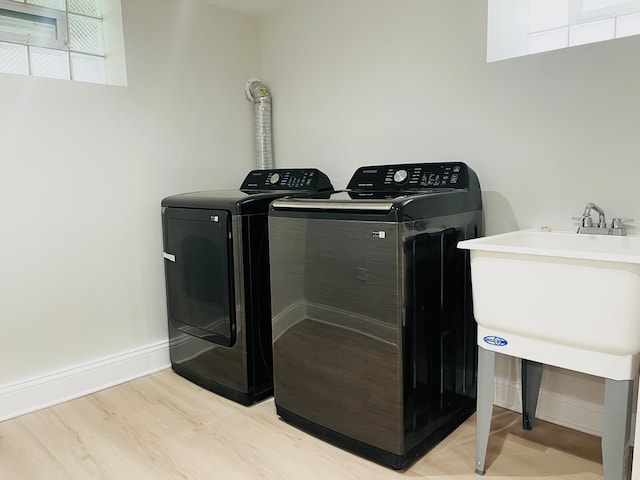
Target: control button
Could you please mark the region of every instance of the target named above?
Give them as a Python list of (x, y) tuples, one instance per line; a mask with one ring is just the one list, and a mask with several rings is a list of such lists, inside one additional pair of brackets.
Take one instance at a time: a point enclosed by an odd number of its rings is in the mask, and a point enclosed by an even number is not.
[(453, 169), (453, 171), (457, 173), (460, 172), (461, 167), (459, 166), (455, 166)]
[(277, 184), (280, 179), (280, 175), (278, 173), (274, 173), (270, 178), (269, 180), (270, 184), (274, 185)]
[(406, 170), (402, 169), (397, 171), (396, 171), (393, 177), (393, 179), (396, 183), (400, 183), (404, 182), (407, 178), (408, 174)]
[(450, 183), (454, 184), (457, 183), (458, 178), (458, 174), (453, 174), (451, 177)]

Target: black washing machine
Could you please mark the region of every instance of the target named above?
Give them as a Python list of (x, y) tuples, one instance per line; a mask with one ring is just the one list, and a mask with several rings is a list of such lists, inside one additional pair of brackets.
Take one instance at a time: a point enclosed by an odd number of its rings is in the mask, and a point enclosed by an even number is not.
[(194, 192), (171, 196), (162, 200), (162, 218), (171, 366), (176, 373), (213, 392), (245, 405), (249, 405), (273, 394), (269, 265), (268, 208), (271, 201), (286, 195), (299, 195), (332, 190), (328, 177), (317, 169), (254, 170), (248, 174), (239, 190)]
[(476, 325), (473, 317), (468, 253), (456, 248), (458, 241), (479, 236), (482, 231), (482, 204), (480, 186), (474, 171), (463, 163), (429, 163), (361, 167), (354, 173), (347, 190), (301, 198), (281, 198), (271, 204), (269, 215), (273, 324), (274, 396), (277, 413), (285, 420), (339, 446), (396, 469), (403, 469), (446, 436), (476, 410)]

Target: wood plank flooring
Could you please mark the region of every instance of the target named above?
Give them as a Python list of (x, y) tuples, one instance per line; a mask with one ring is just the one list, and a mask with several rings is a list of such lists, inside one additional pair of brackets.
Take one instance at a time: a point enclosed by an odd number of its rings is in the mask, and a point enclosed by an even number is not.
[(167, 370), (40, 411), (0, 423), (0, 480), (60, 479), (65, 480), (106, 479), (129, 480), (197, 479), (360, 480), (445, 479), (458, 480), (499, 479), (552, 479), (593, 480), (602, 478), (600, 438), (539, 421), (532, 432), (521, 430), (519, 414), (495, 407), (485, 477), (474, 475), (475, 416), (471, 417), (451, 435), (406, 471), (396, 472), (351, 454), (303, 432), (277, 418), (272, 398), (251, 407), (244, 407), (208, 392)]

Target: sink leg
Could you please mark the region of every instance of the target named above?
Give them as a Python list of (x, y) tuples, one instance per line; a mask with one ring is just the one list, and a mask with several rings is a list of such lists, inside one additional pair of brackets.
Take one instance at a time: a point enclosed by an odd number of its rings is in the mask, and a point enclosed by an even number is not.
[[(631, 471), (632, 473), (631, 480), (640, 480), (640, 401), (637, 405), (635, 432), (634, 447), (632, 463)], [(638, 395), (640, 398), (640, 385), (638, 388)]]
[(476, 417), (477, 421), (476, 432), (476, 450), (475, 473), (479, 475), (485, 475), (485, 464), (494, 400), (494, 383), (495, 361), (495, 352), (489, 351), (479, 346), (478, 351), (478, 369)]
[(528, 430), (532, 430), (534, 423), (541, 382), (543, 368), (543, 364), (538, 362), (523, 359), (521, 360), (522, 416), (522, 421), (523, 429)]
[(604, 480), (625, 480), (627, 476), (627, 468), (629, 456), (629, 439), (631, 418), (632, 384), (631, 380), (616, 381), (611, 379), (605, 379), (605, 395), (602, 440), (602, 449)]

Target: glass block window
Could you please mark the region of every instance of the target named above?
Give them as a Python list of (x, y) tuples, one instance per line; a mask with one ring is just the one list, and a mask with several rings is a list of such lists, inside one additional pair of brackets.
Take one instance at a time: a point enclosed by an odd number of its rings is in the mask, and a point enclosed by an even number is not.
[[(12, 73), (106, 84), (107, 76), (103, 20), (103, 0), (0, 0), (0, 73)], [(32, 25), (40, 31), (29, 30)]]
[(102, 2), (95, 0), (68, 0), (68, 11), (70, 12), (88, 16), (98, 18), (102, 17)]
[(0, 42), (0, 63), (0, 73), (6, 73), (28, 75), (29, 71), (28, 66), (27, 48), (26, 46)]
[(63, 51), (38, 47), (30, 47), (30, 59), (32, 75), (52, 78), (65, 79), (70, 79), (69, 58), (67, 52)]
[(89, 17), (73, 14), (69, 14), (68, 18), (69, 22), (69, 48), (74, 51), (89, 53), (97, 55), (104, 55), (104, 45), (101, 19)]
[(26, 3), (43, 7), (55, 9), (60, 10), (65, 10), (65, 0), (30, 0), (26, 2)]
[(104, 58), (97, 56), (87, 55), (76, 53), (71, 53), (71, 70), (73, 78), (80, 81), (106, 84), (106, 63)]

